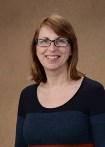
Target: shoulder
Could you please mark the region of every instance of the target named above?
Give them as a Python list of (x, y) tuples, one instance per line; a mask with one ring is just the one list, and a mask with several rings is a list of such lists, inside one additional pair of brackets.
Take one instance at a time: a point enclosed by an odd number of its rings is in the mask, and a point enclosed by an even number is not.
[(84, 92), (83, 96), (85, 97), (85, 102), (84, 102), (86, 105), (91, 116), (92, 115), (103, 113), (105, 113), (105, 91), (103, 85), (99, 82), (91, 79), (87, 77), (85, 77), (84, 81), (84, 85), (85, 89), (84, 87)]
[(33, 101), (36, 95), (36, 90), (38, 85), (36, 84), (32, 84), (34, 85), (30, 85), (24, 88), (21, 92), (19, 100), (18, 109), (18, 115), (25, 117), (25, 116), (28, 111), (29, 113), (31, 109), (32, 110), (34, 102), (33, 104)]
[(38, 85), (36, 84), (31, 84), (33, 85), (26, 86), (26, 87), (22, 89), (21, 94), (21, 95), (30, 94), (34, 92)]
[(84, 87), (87, 89), (87, 90), (97, 92), (95, 91), (100, 90), (104, 91), (104, 86), (99, 82), (95, 80), (91, 79), (90, 78), (85, 76), (83, 82)]
[(20, 94), (20, 101), (19, 99), (20, 103), (27, 102), (30, 100), (31, 100), (31, 97), (32, 99), (35, 95), (36, 91), (38, 85), (37, 84), (34, 84), (30, 85), (24, 88), (23, 89)]

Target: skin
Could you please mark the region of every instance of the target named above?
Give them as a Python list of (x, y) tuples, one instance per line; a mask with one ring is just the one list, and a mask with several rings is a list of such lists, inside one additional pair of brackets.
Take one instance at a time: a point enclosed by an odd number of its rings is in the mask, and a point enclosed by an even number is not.
[[(71, 79), (72, 78), (68, 77), (67, 68), (67, 61), (69, 57), (72, 53), (71, 54), (71, 49), (70, 45), (69, 45), (65, 47), (56, 47), (53, 42), (52, 44), (48, 47), (41, 47), (37, 46), (36, 49), (37, 56), (39, 60), (43, 66), (47, 77), (47, 82), (45, 83), (40, 83), (37, 90), (38, 99), (41, 105), (47, 108), (54, 108), (60, 106), (64, 104), (73, 97), (79, 88), (82, 82), (83, 77), (80, 80), (76, 81), (71, 80)], [(40, 28), (39, 37), (37, 38), (41, 39), (46, 37), (50, 39), (50, 40), (54, 40), (59, 37), (50, 27), (46, 26), (42, 26), (41, 30)]]
[[(37, 46), (36, 51), (37, 51), (37, 55), (46, 72), (49, 70), (54, 70), (52, 71), (60, 70), (60, 72), (61, 72), (67, 69), (67, 61), (69, 57), (71, 54), (71, 49), (69, 43), (67, 47), (57, 47), (53, 44), (55, 43), (50, 43), (52, 44), (48, 47), (41, 47)], [(46, 37), (50, 39), (50, 40), (54, 40), (58, 38), (59, 37), (52, 29), (47, 26), (43, 26), (40, 31), (39, 33), (39, 37), (38, 38), (42, 39)]]

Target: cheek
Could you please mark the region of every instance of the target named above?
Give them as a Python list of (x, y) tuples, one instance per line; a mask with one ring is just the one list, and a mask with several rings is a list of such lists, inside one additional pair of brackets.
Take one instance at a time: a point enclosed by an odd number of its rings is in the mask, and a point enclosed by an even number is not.
[(41, 48), (37, 47), (36, 50), (36, 54), (39, 55), (44, 54), (45, 53), (45, 49), (40, 47)]
[(71, 48), (69, 47), (68, 46), (65, 50), (64, 54), (69, 57), (71, 54)]

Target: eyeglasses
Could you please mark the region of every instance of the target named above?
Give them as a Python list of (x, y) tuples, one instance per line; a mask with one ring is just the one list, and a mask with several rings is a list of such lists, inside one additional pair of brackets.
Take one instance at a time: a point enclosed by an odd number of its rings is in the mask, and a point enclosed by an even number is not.
[(56, 40), (51, 40), (48, 38), (38, 39), (36, 40), (36, 44), (41, 47), (46, 47), (50, 46), (53, 41), (54, 43), (54, 45), (58, 47), (64, 47), (68, 46), (69, 42), (69, 40), (68, 39), (59, 37), (60, 38), (54, 39)]

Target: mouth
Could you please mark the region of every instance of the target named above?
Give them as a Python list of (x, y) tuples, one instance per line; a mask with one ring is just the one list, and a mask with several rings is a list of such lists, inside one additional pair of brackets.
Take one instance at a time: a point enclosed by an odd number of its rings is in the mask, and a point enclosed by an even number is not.
[(57, 55), (45, 55), (46, 58), (50, 60), (55, 60), (59, 58), (61, 56)]

